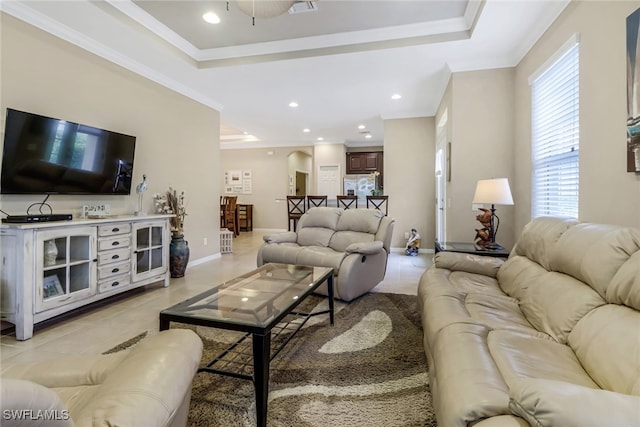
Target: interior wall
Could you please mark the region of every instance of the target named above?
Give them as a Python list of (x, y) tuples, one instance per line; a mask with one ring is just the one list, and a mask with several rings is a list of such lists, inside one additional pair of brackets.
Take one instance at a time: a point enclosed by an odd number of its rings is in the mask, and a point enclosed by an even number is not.
[[(451, 180), (447, 185), (447, 241), (473, 241), (476, 231), (482, 225), (474, 218), (481, 212), (472, 210), (472, 202), (478, 180), (507, 177), (512, 187), (514, 180), (513, 158), (514, 112), (514, 68), (499, 69), (456, 73), (451, 76), (450, 87), (445, 94), (439, 110), (441, 114), (447, 105), (450, 130), (448, 135), (451, 142)], [(501, 225), (496, 240), (505, 247), (511, 248), (514, 243), (514, 206), (496, 206)], [(520, 198), (513, 194), (515, 204), (520, 203)]]
[[(94, 126), (137, 136), (134, 167), (134, 187), (147, 174), (148, 190), (144, 198), (144, 207), (147, 212), (154, 212), (153, 194), (167, 190), (169, 185), (186, 192), (187, 215), (185, 222), (185, 234), (191, 250), (191, 261), (219, 254), (218, 196), (220, 192), (219, 133), (219, 112), (181, 95), (36, 28), (5, 14), (1, 14), (1, 60), (2, 66), (0, 99), (3, 133), (5, 113), (8, 107)], [(112, 214), (134, 214), (138, 199), (133, 187), (131, 196), (51, 196), (48, 201), (56, 213), (71, 213), (78, 217), (82, 204), (110, 204)], [(21, 196), (5, 195), (0, 198), (1, 209), (11, 214), (24, 214), (29, 204), (43, 200), (44, 196)], [(206, 237), (209, 245), (203, 245)]]
[(384, 194), (389, 196), (389, 216), (395, 218), (395, 223), (391, 246), (395, 248), (404, 248), (406, 244), (404, 233), (415, 227), (422, 237), (421, 247), (433, 249), (435, 236), (435, 180), (434, 176), (435, 154), (435, 117), (420, 117), (416, 118), (384, 120), (384, 159), (385, 181)]
[(537, 70), (575, 33), (580, 33), (580, 174), (579, 220), (589, 222), (598, 222), (640, 227), (640, 174), (626, 173), (626, 17), (640, 7), (640, 1), (609, 1), (605, 2), (573, 1), (563, 12), (517, 66), (515, 83), (516, 101), (515, 165), (516, 169), (516, 230), (518, 234), (531, 217), (531, 97), (528, 79)]
[[(238, 204), (253, 204), (253, 229), (287, 229), (287, 210), (286, 197), (288, 193), (289, 161), (289, 155), (295, 152), (304, 152), (310, 160), (312, 147), (280, 147), (272, 148), (220, 150), (220, 160), (223, 170), (252, 170), (252, 194), (238, 194)], [(220, 191), (224, 191), (222, 177), (224, 171), (220, 171)]]

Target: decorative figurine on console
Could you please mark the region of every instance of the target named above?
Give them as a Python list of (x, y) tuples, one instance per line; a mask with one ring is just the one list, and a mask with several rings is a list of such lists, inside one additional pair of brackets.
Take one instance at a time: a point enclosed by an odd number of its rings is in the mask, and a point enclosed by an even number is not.
[(147, 187), (146, 174), (143, 174), (143, 181), (138, 184), (136, 188), (136, 192), (138, 195), (138, 209), (135, 213), (135, 216), (146, 216), (146, 213), (143, 209), (143, 196), (145, 191), (146, 193)]

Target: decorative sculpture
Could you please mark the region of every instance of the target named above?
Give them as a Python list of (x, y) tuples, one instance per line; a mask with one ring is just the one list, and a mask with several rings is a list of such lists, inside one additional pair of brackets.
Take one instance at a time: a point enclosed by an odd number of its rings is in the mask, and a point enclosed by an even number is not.
[(136, 192), (138, 195), (138, 209), (135, 213), (136, 216), (144, 216), (147, 214), (146, 213), (143, 209), (143, 197), (144, 193), (147, 189), (146, 174), (143, 174), (143, 181), (138, 184), (136, 188)]
[(480, 229), (475, 229), (476, 233), (474, 240), (477, 244), (481, 246), (485, 246), (491, 242), (491, 222), (492, 214), (491, 210), (483, 208), (478, 209), (483, 212), (475, 217), (481, 224), (484, 227)]
[(417, 256), (419, 252), (420, 242), (421, 244), (421, 239), (420, 235), (415, 228), (412, 228), (405, 248), (405, 255), (410, 256)]

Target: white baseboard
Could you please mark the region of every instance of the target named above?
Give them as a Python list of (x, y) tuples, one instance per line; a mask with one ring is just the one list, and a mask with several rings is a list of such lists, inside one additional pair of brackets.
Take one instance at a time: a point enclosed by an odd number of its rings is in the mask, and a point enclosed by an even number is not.
[(201, 258), (191, 261), (188, 262), (187, 269), (188, 269), (195, 266), (207, 263), (208, 262), (221, 258), (221, 254), (220, 252), (215, 254)]

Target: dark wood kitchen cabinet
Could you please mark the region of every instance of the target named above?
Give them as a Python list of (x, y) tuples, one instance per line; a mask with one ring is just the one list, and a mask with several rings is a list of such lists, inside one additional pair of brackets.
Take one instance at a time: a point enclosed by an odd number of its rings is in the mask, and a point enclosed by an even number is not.
[(381, 190), (383, 187), (383, 152), (348, 152), (346, 155), (346, 174), (368, 174), (377, 171), (380, 173), (378, 180), (378, 184)]
[(357, 174), (370, 173), (376, 171), (382, 171), (383, 156), (383, 152), (349, 152), (347, 155), (347, 174)]

